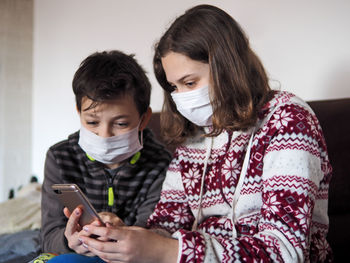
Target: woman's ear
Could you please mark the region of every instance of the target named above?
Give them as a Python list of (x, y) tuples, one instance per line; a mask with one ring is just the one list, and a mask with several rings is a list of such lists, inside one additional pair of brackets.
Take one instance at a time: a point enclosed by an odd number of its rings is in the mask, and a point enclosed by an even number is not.
[(148, 122), (149, 122), (152, 115), (152, 110), (149, 106), (146, 112), (145, 112), (141, 118), (142, 118), (139, 129), (141, 131), (147, 127)]

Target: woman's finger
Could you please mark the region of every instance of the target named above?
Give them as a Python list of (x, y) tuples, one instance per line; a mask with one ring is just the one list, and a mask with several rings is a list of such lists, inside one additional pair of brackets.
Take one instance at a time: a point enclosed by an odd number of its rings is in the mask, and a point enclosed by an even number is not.
[(104, 219), (102, 223), (101, 221), (97, 219), (95, 220), (90, 224), (97, 226), (102, 226), (106, 223), (103, 222), (105, 222)]
[[(112, 263), (121, 262), (125, 262), (125, 260), (123, 260), (123, 254), (115, 252), (115, 249), (111, 248), (110, 250), (114, 251), (112, 252), (110, 252), (102, 251), (91, 246), (86, 245), (91, 253), (99, 257), (103, 260), (107, 262), (114, 262)], [(117, 245), (115, 241), (113, 245), (114, 246), (116, 246)]]
[(91, 253), (87, 246), (81, 242), (79, 246), (77, 246), (74, 250), (76, 253), (85, 255), (89, 253)]
[(83, 230), (91, 235), (91, 234), (112, 240), (119, 240), (122, 235), (122, 231), (120, 228), (110, 227), (103, 227), (95, 226), (90, 224), (83, 227)]
[(117, 243), (119, 242), (111, 241), (102, 241), (88, 237), (82, 237), (82, 240), (84, 247), (88, 248), (89, 250), (95, 254), (95, 252), (99, 252), (99, 254), (104, 253), (118, 254), (119, 252), (118, 245)]

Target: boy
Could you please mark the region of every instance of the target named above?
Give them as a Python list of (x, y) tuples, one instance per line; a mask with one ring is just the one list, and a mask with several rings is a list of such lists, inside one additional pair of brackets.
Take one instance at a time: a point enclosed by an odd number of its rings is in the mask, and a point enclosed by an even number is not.
[(77, 109), (81, 123), (81, 130), (70, 135), (67, 139), (56, 144), (48, 150), (45, 165), (45, 174), (42, 192), (42, 222), (41, 237), (42, 251), (60, 254), (74, 252), (84, 255), (92, 256), (79, 240), (80, 236), (84, 234), (77, 222), (83, 211), (79, 208), (69, 212), (66, 207), (62, 213), (63, 207), (51, 188), (51, 184), (64, 183), (76, 183), (86, 195), (103, 220), (111, 224), (145, 226), (147, 219), (153, 210), (159, 198), (161, 187), (171, 156), (153, 137), (152, 133), (146, 127), (152, 113), (149, 106), (150, 100), (151, 86), (144, 71), (131, 55), (127, 55), (118, 51), (111, 51), (92, 54), (83, 61), (74, 76), (73, 85)]

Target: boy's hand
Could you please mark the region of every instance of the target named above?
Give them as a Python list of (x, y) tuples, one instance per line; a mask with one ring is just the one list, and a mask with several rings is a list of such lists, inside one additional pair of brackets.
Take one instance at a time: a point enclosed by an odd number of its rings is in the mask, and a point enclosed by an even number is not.
[(68, 220), (64, 234), (68, 242), (68, 246), (77, 253), (80, 254), (88, 256), (96, 256), (88, 250), (84, 244), (80, 241), (82, 236), (86, 236), (87, 237), (91, 235), (91, 234), (83, 230), (82, 229), (78, 222), (79, 222), (80, 215), (81, 217), (83, 211), (81, 207), (77, 207), (71, 214), (68, 209), (65, 207), (63, 211)]
[(116, 227), (119, 226), (125, 226), (124, 222), (116, 215), (112, 213), (108, 212), (100, 212), (99, 215), (104, 223), (105, 223), (107, 227), (110, 226)]

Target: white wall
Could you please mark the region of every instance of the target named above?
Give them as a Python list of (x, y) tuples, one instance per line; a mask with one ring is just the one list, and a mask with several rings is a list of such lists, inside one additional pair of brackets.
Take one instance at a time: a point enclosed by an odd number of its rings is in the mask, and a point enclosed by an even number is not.
[[(42, 179), (45, 154), (49, 146), (65, 138), (80, 127), (75, 109), (74, 98), (71, 88), (72, 77), (80, 62), (92, 52), (108, 49), (119, 49), (128, 53), (135, 53), (138, 60), (146, 69), (153, 86), (151, 105), (154, 111), (160, 111), (162, 103), (162, 92), (153, 75), (152, 67), (153, 45), (177, 15), (192, 6), (201, 3), (213, 3), (213, 1), (165, 0), (129, 1), (109, 0), (94, 1), (90, 0), (35, 0), (34, 15), (34, 31), (33, 130), (33, 160), (32, 165), (33, 173)], [(350, 19), (350, 0), (313, 0), (305, 1), (299, 0), (291, 1), (269, 0), (228, 0), (214, 2), (233, 16), (242, 26), (250, 38), (251, 44), (264, 63), (271, 77), (281, 82), (281, 88), (295, 93), (306, 100), (311, 100), (350, 97), (350, 37), (349, 33)]]
[(32, 70), (32, 48), (33, 41), (32, 37), (33, 27), (33, 0), (1, 0), (0, 3), (0, 201), (7, 199), (10, 188), (16, 189), (25, 182), (28, 182), (32, 171), (31, 166), (32, 162), (31, 157), (32, 150), (31, 143), (31, 120)]

